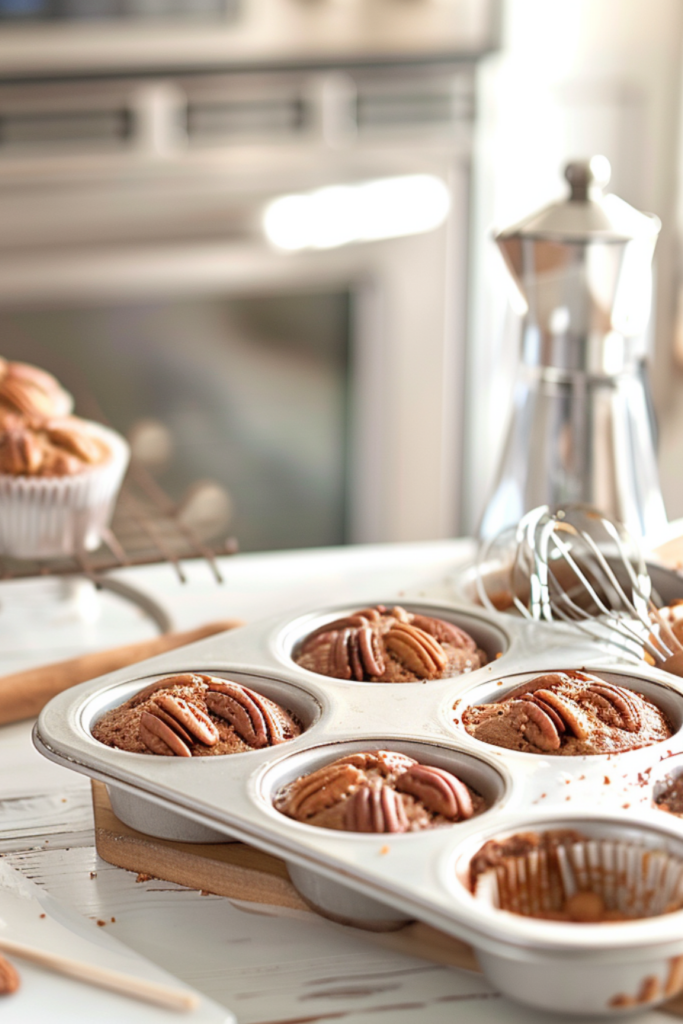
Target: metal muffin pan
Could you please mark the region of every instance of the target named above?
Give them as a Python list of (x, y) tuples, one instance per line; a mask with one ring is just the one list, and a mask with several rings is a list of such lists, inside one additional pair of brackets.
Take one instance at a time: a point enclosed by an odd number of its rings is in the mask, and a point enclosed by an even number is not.
[[(632, 992), (642, 1007), (661, 1000), (670, 986), (671, 959), (683, 955), (683, 912), (620, 925), (582, 926), (519, 918), (489, 907), (486, 913), (457, 876), (466, 861), (488, 838), (539, 826), (605, 828), (683, 853), (683, 821), (653, 808), (648, 775), (663, 759), (683, 752), (683, 698), (680, 681), (646, 665), (639, 669), (606, 660), (604, 652), (556, 629), (445, 602), (412, 602), (406, 607), (456, 622), (500, 658), (469, 674), (423, 683), (361, 683), (328, 678), (299, 668), (291, 657), (297, 643), (313, 627), (354, 610), (351, 606), (273, 619), (208, 639), (79, 686), (54, 698), (41, 714), (34, 733), (35, 744), (48, 758), (105, 782), (132, 798), (225, 836), (233, 837), (285, 858), (294, 881), (307, 900), (333, 917), (374, 928), (395, 927), (407, 918), (417, 918), (473, 944), (490, 979), (512, 997), (547, 1008), (580, 1013), (624, 1013), (627, 1006), (612, 1006), (615, 995)], [(473, 739), (453, 717), (453, 710), (503, 693), (542, 672), (566, 668), (585, 668), (647, 694), (665, 710), (677, 732), (669, 740), (625, 754), (572, 757), (544, 756), (500, 749)], [(486, 812), (468, 821), (426, 832), (395, 835), (363, 835), (316, 828), (290, 819), (273, 809), (272, 795), (281, 784), (353, 750), (382, 748), (403, 751), (429, 763), (453, 768), (493, 803)], [(301, 718), (305, 728), (300, 737), (276, 747), (223, 757), (169, 758), (116, 751), (93, 740), (88, 727), (98, 716), (160, 676), (186, 670), (226, 675), (274, 698)], [(597, 973), (591, 985), (564, 984), (563, 964)], [(644, 984), (656, 972), (658, 986)], [(524, 973), (523, 990), (514, 980)]]

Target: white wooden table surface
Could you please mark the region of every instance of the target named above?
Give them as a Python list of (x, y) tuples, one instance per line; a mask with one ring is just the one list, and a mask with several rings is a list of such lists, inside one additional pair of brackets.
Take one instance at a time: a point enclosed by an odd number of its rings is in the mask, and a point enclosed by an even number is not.
[[(104, 864), (96, 855), (88, 780), (42, 759), (31, 745), (31, 721), (0, 727), (0, 851), (11, 865), (88, 918), (111, 921), (106, 927), (123, 942), (233, 1011), (241, 1024), (303, 1024), (336, 1020), (348, 1024), (446, 1024), (533, 1024), (550, 1018), (502, 1000), (481, 977), (383, 950), (357, 930), (340, 926), (308, 913), (238, 903), (155, 880), (138, 884), (134, 874)], [(205, 563), (186, 563), (188, 582), (182, 586), (169, 565), (121, 571), (120, 577), (160, 600), (179, 629), (234, 615), (249, 621), (278, 612), (331, 602), (364, 601), (382, 593), (386, 600), (454, 597), (451, 575), (473, 553), (469, 542), (445, 542), (238, 556), (221, 561), (225, 584), (217, 585)], [(96, 600), (87, 588), (32, 581), (0, 584), (0, 672), (7, 672), (150, 636), (155, 632), (148, 619), (107, 594)], [(636, 1018), (642, 1024), (662, 1024), (671, 1018), (652, 1012)]]

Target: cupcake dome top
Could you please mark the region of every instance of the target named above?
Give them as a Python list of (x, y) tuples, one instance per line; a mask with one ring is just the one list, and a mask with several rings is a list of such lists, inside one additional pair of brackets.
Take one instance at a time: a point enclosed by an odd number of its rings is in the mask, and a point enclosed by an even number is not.
[(4, 419), (8, 415), (16, 414), (32, 417), (41, 417), (64, 416), (71, 412), (73, 403), (71, 397), (51, 374), (30, 364), (9, 361), (0, 357), (0, 419)]
[(17, 417), (6, 420), (4, 430), (0, 436), (0, 474), (15, 476), (46, 477), (73, 476), (106, 461), (111, 453), (104, 441), (91, 430), (86, 422), (74, 417), (29, 422)]

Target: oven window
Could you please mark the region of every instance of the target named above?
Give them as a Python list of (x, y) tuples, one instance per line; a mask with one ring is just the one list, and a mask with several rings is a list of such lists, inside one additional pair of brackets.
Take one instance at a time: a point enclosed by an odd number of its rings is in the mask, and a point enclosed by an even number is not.
[(168, 453), (160, 452), (153, 470), (158, 482), (178, 502), (196, 480), (214, 480), (229, 493), (232, 512), (228, 531), (237, 538), (242, 551), (339, 544), (346, 542), (347, 468), (351, 295), (345, 292), (288, 294), (233, 298), (210, 297), (84, 308), (62, 308), (0, 312), (0, 355), (35, 363), (53, 372), (73, 395), (79, 415), (108, 422), (123, 434), (135, 436), (149, 428), (168, 443)]

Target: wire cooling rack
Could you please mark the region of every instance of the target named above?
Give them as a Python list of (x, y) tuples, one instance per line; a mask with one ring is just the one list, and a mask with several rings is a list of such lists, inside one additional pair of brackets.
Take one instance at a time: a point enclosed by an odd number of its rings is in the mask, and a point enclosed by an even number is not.
[(133, 458), (119, 496), (111, 525), (102, 535), (103, 542), (98, 550), (91, 552), (82, 551), (71, 557), (43, 560), (22, 559), (0, 556), (0, 581), (40, 576), (83, 575), (96, 581), (106, 571), (123, 567), (168, 562), (174, 567), (180, 582), (185, 583), (186, 579), (182, 564), (183, 560), (201, 558), (206, 560), (217, 583), (224, 582), (216, 557), (237, 553), (238, 547), (235, 538), (222, 536), (223, 516), (211, 514), (211, 489), (217, 486), (209, 481), (200, 481), (191, 488), (187, 499), (176, 504), (159, 485), (142, 462)]

